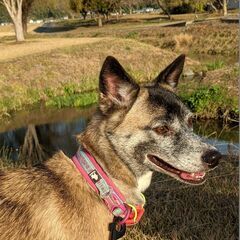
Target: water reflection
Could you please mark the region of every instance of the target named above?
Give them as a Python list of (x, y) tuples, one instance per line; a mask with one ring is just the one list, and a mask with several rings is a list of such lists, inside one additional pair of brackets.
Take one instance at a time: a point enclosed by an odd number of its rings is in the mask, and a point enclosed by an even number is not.
[[(52, 110), (49, 112), (45, 112), (44, 116), (37, 115), (36, 121), (33, 121), (31, 115), (25, 114), (29, 118), (25, 120), (26, 126), (6, 131), (2, 131), (0, 134), (0, 148), (9, 149), (8, 154), (10, 158), (16, 161), (19, 155), (19, 150), (24, 146), (27, 148), (32, 148), (28, 144), (33, 144), (35, 148), (39, 143), (46, 151), (53, 152), (59, 149), (61, 149), (66, 155), (71, 156), (76, 152), (78, 144), (75, 136), (84, 130), (96, 107), (92, 108), (84, 109), (72, 109)], [(239, 130), (238, 126), (224, 126), (224, 127), (215, 121), (207, 121), (203, 122), (197, 122), (194, 127), (194, 131), (200, 135), (210, 137), (207, 141), (213, 144), (223, 153), (229, 152), (229, 144), (233, 145), (234, 152), (238, 151), (239, 147), (238, 138)], [(15, 116), (11, 122), (16, 122), (19, 124), (16, 119), (19, 119), (19, 116)], [(9, 122), (5, 129), (10, 129), (11, 123)], [(33, 139), (26, 141), (26, 134), (28, 131), (28, 138)], [(34, 133), (38, 137), (34, 141)], [(36, 111), (32, 114), (36, 117)], [(32, 129), (29, 137), (29, 129)]]

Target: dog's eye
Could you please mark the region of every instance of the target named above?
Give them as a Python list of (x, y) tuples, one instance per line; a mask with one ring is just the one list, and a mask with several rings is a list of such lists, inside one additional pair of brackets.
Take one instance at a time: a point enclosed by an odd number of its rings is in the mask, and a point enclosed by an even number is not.
[(190, 117), (188, 120), (188, 125), (191, 129), (193, 126), (193, 119)]
[(170, 131), (169, 127), (165, 125), (166, 126), (160, 126), (153, 129), (157, 134), (162, 135), (167, 135), (171, 132)]

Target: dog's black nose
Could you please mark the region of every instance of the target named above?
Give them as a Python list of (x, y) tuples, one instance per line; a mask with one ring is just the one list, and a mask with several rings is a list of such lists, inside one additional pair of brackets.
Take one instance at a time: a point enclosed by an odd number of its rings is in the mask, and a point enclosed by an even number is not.
[(217, 166), (222, 156), (218, 151), (214, 150), (209, 150), (203, 154), (202, 159), (206, 164), (207, 162), (207, 164), (209, 168), (213, 168)]

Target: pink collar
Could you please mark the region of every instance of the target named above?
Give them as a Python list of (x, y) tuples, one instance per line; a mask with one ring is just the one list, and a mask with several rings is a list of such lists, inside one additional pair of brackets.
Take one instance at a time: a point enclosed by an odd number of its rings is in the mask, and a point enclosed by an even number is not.
[(136, 206), (128, 205), (123, 195), (116, 186), (113, 182), (106, 174), (96, 161), (92, 155), (85, 149), (80, 149), (72, 159), (79, 172), (80, 172), (90, 186), (100, 197), (102, 199), (109, 210), (115, 217), (122, 217), (121, 224), (132, 225), (138, 223), (142, 216), (144, 212), (143, 206)]

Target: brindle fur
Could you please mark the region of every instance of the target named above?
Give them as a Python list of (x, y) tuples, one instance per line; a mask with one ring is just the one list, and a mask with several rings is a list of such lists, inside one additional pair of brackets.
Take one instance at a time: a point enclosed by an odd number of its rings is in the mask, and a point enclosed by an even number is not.
[[(141, 192), (149, 186), (153, 171), (161, 171), (147, 159), (147, 154), (155, 154), (174, 166), (188, 172), (206, 170), (206, 166), (201, 162), (201, 155), (212, 147), (200, 141), (187, 125), (187, 119), (191, 114), (175, 94), (174, 91), (183, 68), (184, 56), (182, 55), (157, 76), (152, 85), (142, 87), (138, 86), (113, 57), (108, 57), (103, 64), (99, 82), (100, 94), (99, 108), (85, 131), (78, 138), (81, 146), (86, 148), (96, 159), (126, 197), (127, 202), (134, 204), (142, 204)], [(71, 160), (60, 151), (42, 165), (33, 168), (28, 170), (22, 169), (0, 172), (0, 240), (7, 240), (86, 240), (90, 240), (109, 239), (108, 225), (113, 218), (97, 195), (93, 192), (74, 166)], [(176, 134), (169, 136), (159, 136), (153, 131), (154, 127), (165, 123), (170, 124)]]

